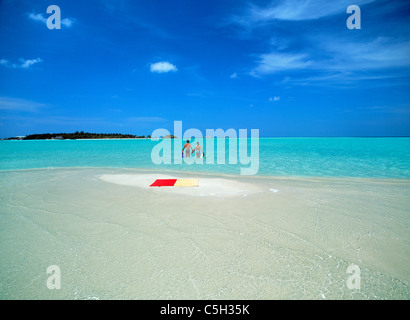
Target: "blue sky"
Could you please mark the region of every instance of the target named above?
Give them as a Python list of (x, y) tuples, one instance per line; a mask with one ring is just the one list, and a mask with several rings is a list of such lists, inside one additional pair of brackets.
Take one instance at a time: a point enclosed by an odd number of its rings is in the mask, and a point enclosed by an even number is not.
[[(50, 132), (71, 132), (78, 131), (124, 133), (146, 135), (158, 128), (173, 129), (173, 120), (183, 120), (183, 129), (198, 128), (203, 132), (207, 129), (259, 129), (261, 136), (410, 136), (410, 3), (406, 1), (362, 0), (353, 1), (303, 0), (252, 1), (232, 0), (166, 0), (132, 0), (45, 1), (1, 0), (0, 5), (0, 137)], [(354, 4), (361, 8), (361, 30), (351, 30), (346, 27), (347, 7)], [(47, 7), (52, 4), (61, 7), (61, 30), (47, 28)]]

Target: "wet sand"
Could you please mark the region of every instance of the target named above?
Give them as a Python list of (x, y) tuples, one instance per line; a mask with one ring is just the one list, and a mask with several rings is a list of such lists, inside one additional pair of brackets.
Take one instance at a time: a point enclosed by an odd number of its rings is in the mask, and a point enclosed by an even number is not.
[[(69, 169), (0, 171), (0, 299), (409, 299), (410, 263), (409, 221), (410, 193), (410, 180), (327, 178), (243, 177), (98, 168), (94, 169)], [(149, 188), (156, 178), (199, 178), (199, 187), (179, 187)], [(49, 290), (45, 284), (49, 275), (46, 271), (51, 264), (61, 268), (61, 290)], [(350, 275), (346, 270), (351, 263), (360, 267), (361, 289), (349, 289), (346, 283)]]

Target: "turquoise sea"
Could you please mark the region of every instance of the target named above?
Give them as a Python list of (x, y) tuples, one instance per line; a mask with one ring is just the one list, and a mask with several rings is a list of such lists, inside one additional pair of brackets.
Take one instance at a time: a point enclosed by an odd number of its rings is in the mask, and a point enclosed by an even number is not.
[[(257, 175), (261, 176), (338, 177), (395, 178), (410, 178), (410, 138), (259, 138), (259, 169)], [(205, 172), (234, 175), (240, 175), (240, 167), (247, 167), (240, 163), (239, 156), (237, 164), (228, 164), (229, 139), (226, 139), (226, 165), (216, 164), (216, 148), (222, 139), (214, 139), (215, 157), (215, 164), (185, 164), (154, 164), (151, 158), (151, 150), (161, 141), (141, 140), (54, 140), (32, 141), (0, 141), (0, 170), (8, 170), (42, 168), (84, 167), (128, 168), (197, 172)], [(209, 139), (204, 139), (204, 152), (209, 154)], [(250, 139), (248, 139), (248, 156), (250, 153)]]

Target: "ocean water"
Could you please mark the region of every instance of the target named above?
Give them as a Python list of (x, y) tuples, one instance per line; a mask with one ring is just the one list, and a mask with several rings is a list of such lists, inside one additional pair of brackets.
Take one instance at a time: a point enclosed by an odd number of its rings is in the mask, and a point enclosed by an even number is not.
[[(247, 156), (253, 156), (254, 162), (258, 167), (257, 175), (261, 176), (336, 177), (345, 177), (410, 178), (410, 138), (259, 138), (259, 154), (251, 153), (251, 139), (247, 140)], [(229, 139), (203, 139), (203, 147), (206, 157), (202, 164), (196, 163), (190, 164), (184, 163), (176, 165), (173, 153), (171, 157), (171, 164), (154, 164), (150, 155), (154, 148), (161, 141), (141, 140), (78, 140), (18, 141), (0, 141), (0, 170), (8, 170), (42, 168), (89, 167), (123, 168), (218, 173), (222, 174), (239, 175), (240, 169), (249, 167), (237, 153), (236, 163), (229, 163)], [(217, 164), (220, 154), (217, 149), (222, 140), (226, 142), (221, 158), (225, 159), (225, 164)], [(214, 164), (208, 163), (211, 141), (214, 147)], [(238, 145), (238, 139), (232, 139), (232, 143)], [(174, 140), (170, 140), (173, 152)], [(175, 153), (179, 157), (180, 151)]]

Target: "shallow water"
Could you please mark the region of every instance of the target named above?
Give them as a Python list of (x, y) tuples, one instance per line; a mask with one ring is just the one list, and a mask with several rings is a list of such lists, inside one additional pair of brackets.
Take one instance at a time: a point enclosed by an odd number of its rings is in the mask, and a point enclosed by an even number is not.
[[(410, 179), (410, 138), (260, 138), (259, 143), (259, 154), (251, 153), (251, 139), (247, 139), (248, 155), (255, 158), (254, 165), (258, 164), (258, 176), (310, 176), (333, 177), (362, 177), (369, 178), (374, 177)], [(206, 154), (203, 164), (175, 164), (175, 157), (180, 158), (179, 148), (174, 155), (172, 147), (171, 164), (155, 165), (152, 160), (151, 154), (155, 147), (161, 141), (141, 140), (84, 140), (12, 141), (0, 141), (0, 170), (44, 168), (79, 167), (138, 168), (143, 169), (210, 173), (239, 175), (241, 168), (247, 168), (251, 164), (244, 164), (246, 159), (240, 157), (238, 148), (236, 163), (229, 163), (229, 149), (230, 139), (204, 139), (202, 144)], [(225, 148), (218, 153), (218, 147), (224, 140)], [(172, 146), (179, 141), (172, 139), (167, 139)], [(238, 139), (231, 139), (232, 145), (239, 145)], [(214, 157), (210, 152), (213, 143)], [(226, 164), (216, 164), (224, 159)], [(210, 164), (210, 159), (214, 159), (214, 164)]]
[[(142, 170), (90, 168), (86, 169), (21, 170), (0, 172), (0, 299), (410, 299), (410, 253), (408, 208), (410, 204), (410, 180), (377, 179), (254, 177), (226, 177), (196, 174), (200, 181), (217, 181), (225, 186), (234, 186), (237, 181), (242, 186), (234, 196), (212, 193), (175, 192), (169, 189), (141, 187), (123, 179), (153, 173)], [(61, 268), (61, 290), (47, 289), (47, 269), (52, 264)], [(351, 263), (360, 267), (361, 289), (348, 289), (346, 282), (349, 276), (347, 269)], [(178, 177), (192, 177), (192, 174), (178, 173)], [(111, 178), (111, 182), (104, 180), (103, 176)]]

